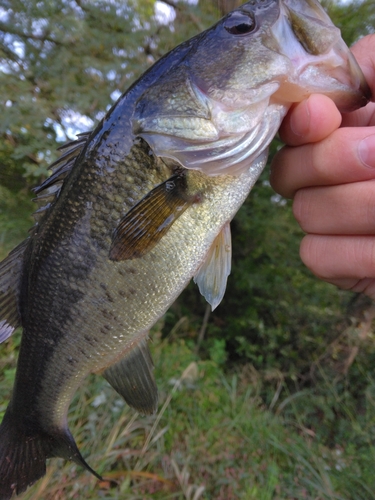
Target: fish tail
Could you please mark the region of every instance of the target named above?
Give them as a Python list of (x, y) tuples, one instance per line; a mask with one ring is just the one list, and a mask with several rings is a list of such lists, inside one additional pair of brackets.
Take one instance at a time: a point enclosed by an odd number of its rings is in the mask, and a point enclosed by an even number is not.
[(102, 479), (83, 459), (72, 436), (68, 429), (51, 434), (40, 431), (31, 431), (23, 427), (19, 420), (13, 417), (12, 412), (8, 409), (0, 426), (0, 500), (8, 500), (12, 497), (13, 493), (20, 494), (46, 474), (46, 459), (52, 457), (60, 457), (71, 460), (84, 467), (98, 478)]
[(18, 494), (24, 491), (28, 486), (32, 484), (44, 475), (46, 471), (46, 458), (47, 454), (46, 445), (43, 438), (37, 435), (31, 436), (26, 434), (19, 427), (9, 411), (7, 411), (0, 426), (0, 500), (9, 500), (14, 492)]

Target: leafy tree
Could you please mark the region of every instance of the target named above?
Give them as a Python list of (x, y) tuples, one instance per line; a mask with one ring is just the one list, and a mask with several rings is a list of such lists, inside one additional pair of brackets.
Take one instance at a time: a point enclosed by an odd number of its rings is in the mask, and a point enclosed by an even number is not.
[(123, 88), (149, 64), (144, 48), (152, 26), (146, 21), (152, 13), (153, 2), (142, 2), (142, 9), (135, 11), (130, 4), (119, 1), (108, 2), (96, 1), (26, 1), (12, 0), (1, 2), (2, 12), (0, 27), (0, 85), (2, 89), (1, 97), (4, 111), (0, 132), (4, 142), (0, 154), (3, 163), (5, 155), (14, 162), (8, 169), (19, 174), (23, 172), (26, 177), (46, 175), (48, 163), (55, 158), (56, 141), (73, 137), (75, 132), (89, 128), (102, 116), (110, 101), (110, 94), (114, 102)]
[(348, 45), (350, 46), (362, 36), (373, 33), (375, 32), (375, 10), (373, 0), (352, 0), (349, 4), (340, 2), (336, 0), (323, 0), (322, 2), (329, 14), (336, 24), (341, 30), (342, 36)]

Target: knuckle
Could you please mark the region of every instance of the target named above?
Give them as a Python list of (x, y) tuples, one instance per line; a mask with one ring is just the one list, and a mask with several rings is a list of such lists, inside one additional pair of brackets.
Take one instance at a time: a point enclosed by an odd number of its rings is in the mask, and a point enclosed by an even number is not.
[(297, 191), (294, 197), (292, 210), (294, 216), (301, 228), (304, 232), (308, 232), (309, 228), (310, 201), (311, 196), (310, 195), (310, 189), (302, 189)]
[(375, 237), (370, 237), (371, 239), (365, 238), (362, 247), (362, 262), (365, 262), (365, 268), (368, 273), (371, 277), (375, 276)]
[(361, 183), (362, 187), (359, 198), (358, 202), (364, 207), (364, 211), (365, 227), (370, 228), (373, 235), (375, 232), (375, 180), (371, 180)]
[[(316, 186), (318, 183), (327, 184), (331, 184), (336, 182), (338, 174), (342, 176), (342, 165), (348, 154), (348, 143), (347, 130), (343, 129), (337, 129), (327, 138), (313, 145), (307, 153), (309, 162), (312, 170), (314, 179), (316, 179)], [(336, 171), (340, 168), (340, 172)]]
[(315, 236), (306, 235), (302, 240), (300, 246), (300, 257), (305, 266), (312, 272), (317, 276), (322, 277), (322, 273), (318, 270), (318, 264), (320, 260), (317, 254), (317, 248), (315, 244)]

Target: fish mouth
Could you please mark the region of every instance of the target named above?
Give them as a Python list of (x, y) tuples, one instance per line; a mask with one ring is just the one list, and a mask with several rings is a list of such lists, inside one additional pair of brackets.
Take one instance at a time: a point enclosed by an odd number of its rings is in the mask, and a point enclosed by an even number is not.
[(293, 73), (280, 80), (280, 88), (274, 97), (290, 102), (297, 102), (314, 93), (320, 93), (328, 96), (334, 101), (341, 112), (348, 112), (366, 105), (371, 98), (371, 91), (362, 71), (350, 50), (342, 39), (340, 31), (332, 22), (317, 0), (306, 0), (302, 5), (294, 0), (285, 0), (280, 2), (280, 12), (279, 19), (271, 29), (274, 37), (277, 41), (280, 53), (286, 56), (291, 62), (293, 69)]

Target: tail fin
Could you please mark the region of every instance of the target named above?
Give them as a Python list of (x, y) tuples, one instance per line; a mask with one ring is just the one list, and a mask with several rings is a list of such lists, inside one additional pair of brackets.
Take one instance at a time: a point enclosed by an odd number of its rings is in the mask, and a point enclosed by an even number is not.
[(19, 494), (26, 490), (28, 486), (32, 485), (46, 473), (46, 459), (52, 457), (61, 457), (73, 461), (87, 469), (99, 479), (101, 478), (85, 461), (81, 455), (69, 430), (60, 431), (53, 435), (49, 435), (42, 432), (27, 433), (19, 424), (19, 420), (12, 418), (11, 413), (8, 409), (0, 426), (0, 500), (9, 500), (14, 493)]

